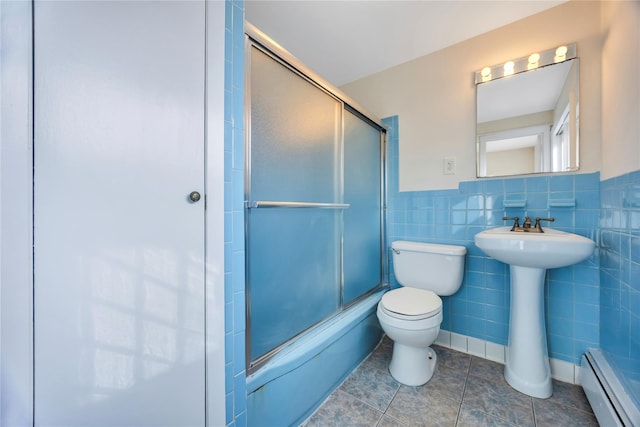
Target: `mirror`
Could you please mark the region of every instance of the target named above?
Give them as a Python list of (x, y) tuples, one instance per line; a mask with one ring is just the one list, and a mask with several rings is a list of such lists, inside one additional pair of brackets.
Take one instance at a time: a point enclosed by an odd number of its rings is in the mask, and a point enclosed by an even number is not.
[[(487, 67), (476, 73), (477, 117), (476, 123), (477, 177), (493, 177), (526, 174), (577, 171), (579, 166), (579, 59), (575, 57), (575, 45), (570, 45), (568, 53), (565, 46), (492, 67)], [(558, 52), (566, 54), (558, 58)], [(547, 66), (543, 61), (550, 62)]]

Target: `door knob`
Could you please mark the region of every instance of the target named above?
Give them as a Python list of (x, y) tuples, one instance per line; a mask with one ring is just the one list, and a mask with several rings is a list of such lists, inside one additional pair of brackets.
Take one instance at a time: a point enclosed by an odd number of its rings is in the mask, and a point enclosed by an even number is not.
[(189, 195), (189, 200), (194, 203), (199, 201), (201, 197), (200, 193), (196, 191), (192, 191)]

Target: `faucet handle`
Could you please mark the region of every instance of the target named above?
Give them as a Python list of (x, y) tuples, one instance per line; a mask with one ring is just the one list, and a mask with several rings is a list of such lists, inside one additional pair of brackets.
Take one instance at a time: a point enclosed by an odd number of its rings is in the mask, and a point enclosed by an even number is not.
[(513, 220), (514, 222), (513, 226), (511, 230), (512, 231), (518, 227), (520, 226), (519, 223), (519, 217), (502, 217), (503, 221)]
[(540, 221), (544, 221), (553, 222), (556, 220), (553, 218), (542, 218), (536, 217), (535, 219), (535, 223), (534, 228), (538, 229), (540, 232), (544, 232), (541, 226)]

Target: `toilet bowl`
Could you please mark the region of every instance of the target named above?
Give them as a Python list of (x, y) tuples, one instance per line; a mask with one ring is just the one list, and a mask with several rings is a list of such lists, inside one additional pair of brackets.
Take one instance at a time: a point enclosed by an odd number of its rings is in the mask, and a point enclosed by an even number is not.
[(383, 330), (393, 342), (393, 353), (389, 368), (391, 375), (400, 383), (411, 386), (423, 385), (432, 377), (437, 360), (436, 353), (429, 347), (437, 338), (442, 320), (442, 301), (438, 295), (451, 295), (458, 290), (462, 282), (466, 247), (399, 241), (392, 243), (394, 270), (395, 276), (401, 287), (385, 293), (378, 305), (377, 315)]

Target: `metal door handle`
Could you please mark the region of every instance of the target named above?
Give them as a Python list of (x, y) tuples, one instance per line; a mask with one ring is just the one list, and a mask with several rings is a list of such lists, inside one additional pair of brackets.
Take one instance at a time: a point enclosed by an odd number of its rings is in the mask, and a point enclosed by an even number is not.
[(345, 209), (350, 207), (350, 204), (338, 203), (326, 203), (304, 202), (292, 202), (270, 201), (256, 201), (252, 202), (245, 202), (247, 208), (316, 208), (339, 209)]
[(192, 191), (189, 195), (189, 200), (193, 203), (197, 202), (199, 201), (201, 197), (200, 193), (196, 191)]

